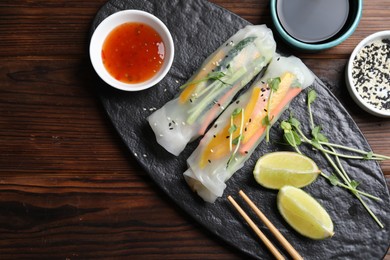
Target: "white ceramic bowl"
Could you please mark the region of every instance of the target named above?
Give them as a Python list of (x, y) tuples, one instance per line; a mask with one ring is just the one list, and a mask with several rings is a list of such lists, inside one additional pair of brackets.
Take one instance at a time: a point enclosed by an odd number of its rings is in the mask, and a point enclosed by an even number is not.
[[(127, 91), (137, 91), (149, 88), (155, 85), (163, 79), (168, 72), (172, 64), (174, 56), (174, 44), (170, 32), (161, 20), (149, 13), (138, 10), (123, 10), (125, 11), (120, 11), (109, 16), (100, 23), (94, 32), (91, 39), (89, 51), (92, 64), (96, 72), (106, 83), (115, 88)], [(119, 81), (110, 75), (104, 66), (101, 53), (104, 41), (109, 33), (116, 27), (126, 22), (138, 22), (146, 24), (150, 26), (158, 32), (164, 43), (165, 50), (164, 63), (158, 72), (150, 79), (141, 83), (131, 84)]]
[[(390, 109), (380, 109), (376, 106), (367, 102), (367, 100), (362, 97), (357, 90), (353, 80), (352, 72), (353, 70), (353, 65), (355, 58), (361, 50), (361, 49), (377, 40), (388, 39), (390, 40), (390, 30), (386, 31), (381, 31), (368, 36), (359, 43), (355, 48), (351, 55), (346, 68), (345, 72), (346, 84), (349, 92), (354, 101), (364, 110), (374, 115), (379, 117), (390, 118)], [(371, 91), (371, 95), (373, 90), (366, 89), (367, 91)], [(387, 70), (388, 74), (390, 72)]]

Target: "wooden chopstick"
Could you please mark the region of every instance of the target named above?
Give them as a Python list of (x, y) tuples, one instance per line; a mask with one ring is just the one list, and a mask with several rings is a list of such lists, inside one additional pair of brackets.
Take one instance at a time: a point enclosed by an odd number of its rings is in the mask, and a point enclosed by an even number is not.
[(273, 234), (291, 256), (294, 259), (303, 259), (302, 257), (286, 239), (279, 231), (269, 220), (261, 211), (249, 198), (241, 189), (239, 193), (248, 204), (254, 211), (259, 218), (260, 218)]
[(277, 249), (271, 242), (262, 232), (251, 219), (237, 203), (229, 194), (228, 199), (233, 205), (250, 226), (259, 237), (266, 246), (276, 258), (281, 260), (285, 259)]

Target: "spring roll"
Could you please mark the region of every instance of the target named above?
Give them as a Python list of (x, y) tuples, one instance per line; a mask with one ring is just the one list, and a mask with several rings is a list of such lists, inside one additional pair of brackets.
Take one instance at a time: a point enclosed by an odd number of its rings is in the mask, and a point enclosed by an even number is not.
[(168, 151), (177, 156), (183, 151), (187, 144), (203, 134), (216, 117), (226, 108), (236, 94), (258, 74), (270, 61), (275, 52), (276, 44), (273, 38), (272, 31), (264, 25), (250, 25), (240, 30), (222, 45), (211, 55), (206, 59), (199, 69), (181, 88), (179, 95), (149, 116), (148, 121), (155, 134), (158, 143)]
[(281, 114), (288, 106), (292, 99), (304, 89), (313, 83), (314, 77), (311, 71), (296, 57), (285, 57), (275, 56), (262, 77), (255, 81), (250, 88), (225, 110), (201, 140), (199, 145), (187, 160), (188, 170), (184, 172), (184, 177), (189, 186), (201, 197), (208, 202), (213, 202), (222, 195), (226, 187), (226, 183), (233, 174), (242, 167), (245, 162), (264, 138), (268, 130), (278, 119)]

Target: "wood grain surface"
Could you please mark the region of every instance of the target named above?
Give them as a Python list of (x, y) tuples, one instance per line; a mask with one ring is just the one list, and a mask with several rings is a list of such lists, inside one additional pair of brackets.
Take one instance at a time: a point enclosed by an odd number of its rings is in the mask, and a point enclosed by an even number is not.
[[(245, 256), (212, 236), (172, 203), (158, 188), (132, 158), (111, 125), (94, 91), (94, 72), (90, 64), (88, 54), (89, 30), (92, 19), (105, 1), (90, 1), (19, 0), (21, 1), (0, 1), (0, 259), (28, 258), (75, 259), (96, 258), (169, 259), (239, 259)], [(352, 36), (339, 46), (323, 52), (312, 54), (301, 53), (291, 50), (291, 53), (301, 58), (338, 97), (355, 120), (375, 152), (390, 155), (390, 120), (372, 117), (356, 106), (348, 95), (344, 80), (344, 68), (351, 52), (361, 39), (373, 32), (390, 29), (390, 14), (389, 3), (384, 0), (364, 1), (363, 16), (358, 28)], [(229, 0), (212, 0), (217, 4), (256, 24), (265, 23), (272, 28), (268, 1), (250, 0), (237, 1)], [(390, 180), (390, 161), (380, 163), (388, 184)]]

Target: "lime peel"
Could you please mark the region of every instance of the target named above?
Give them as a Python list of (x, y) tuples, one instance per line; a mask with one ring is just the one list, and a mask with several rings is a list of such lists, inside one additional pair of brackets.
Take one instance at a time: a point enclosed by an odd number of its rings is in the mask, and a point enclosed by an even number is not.
[(269, 153), (259, 158), (255, 166), (253, 173), (257, 182), (264, 187), (272, 189), (279, 189), (287, 184), (295, 187), (303, 187), (312, 183), (320, 175), (321, 171), (313, 160), (306, 156), (295, 152), (272, 152), (274, 153)]
[(290, 186), (285, 186), (278, 192), (277, 205), (279, 211), (288, 224), (298, 232), (304, 236), (314, 239), (323, 239), (331, 237), (334, 235), (334, 228), (333, 223), (329, 215), (326, 211), (312, 196), (300, 189)]

